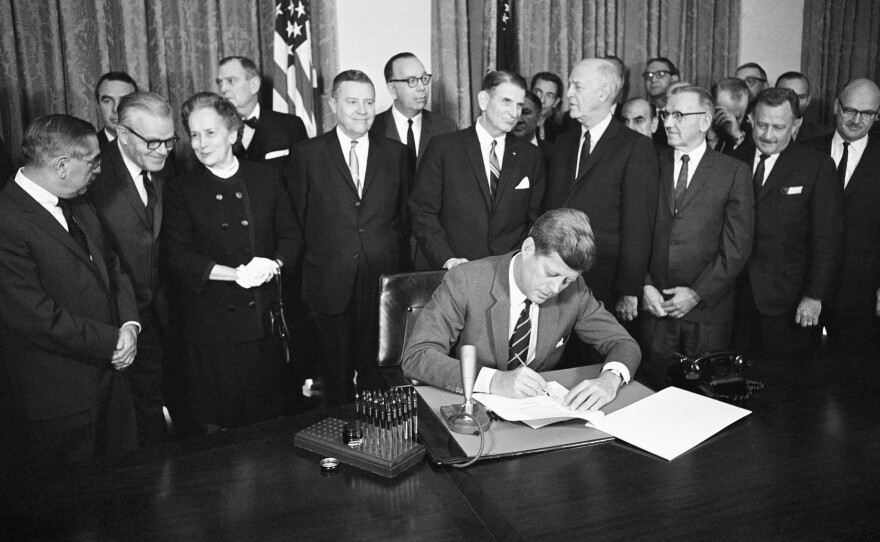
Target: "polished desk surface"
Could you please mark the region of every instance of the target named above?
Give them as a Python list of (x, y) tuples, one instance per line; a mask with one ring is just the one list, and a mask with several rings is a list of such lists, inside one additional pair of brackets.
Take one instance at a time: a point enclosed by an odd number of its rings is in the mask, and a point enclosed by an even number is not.
[(880, 369), (876, 359), (814, 361), (757, 366), (749, 376), (764, 382), (767, 388), (744, 405), (754, 412), (671, 463), (621, 442), (483, 462), (462, 470), (423, 463), (392, 481), (345, 465), (332, 475), (322, 475), (317, 464), (319, 456), (293, 447), (294, 432), (336, 412), (317, 412), (140, 451), (123, 458), (60, 470), (2, 492), (13, 501), (0, 509), (0, 538), (21, 539), (119, 540), (140, 539), (169, 540), (494, 540), (685, 539), (689, 540), (872, 539), (880, 538), (880, 497)]

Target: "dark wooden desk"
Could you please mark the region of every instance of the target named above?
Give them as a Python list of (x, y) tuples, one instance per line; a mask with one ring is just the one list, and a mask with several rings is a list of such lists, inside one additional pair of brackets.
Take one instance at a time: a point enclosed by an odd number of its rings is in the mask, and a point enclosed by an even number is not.
[(102, 462), (48, 474), (26, 486), (2, 491), (14, 501), (1, 509), (0, 539), (153, 540), (493, 540), (686, 539), (690, 540), (873, 539), (880, 533), (880, 429), (879, 366), (875, 360), (801, 362), (798, 372), (765, 363), (750, 375), (765, 382), (767, 388), (746, 405), (754, 413), (671, 463), (619, 442), (590, 447), (484, 462), (465, 470), (421, 465), (392, 481), (345, 466), (331, 476), (321, 476), (316, 455), (293, 448), (293, 432), (333, 412), (314, 413), (135, 453), (115, 462)]

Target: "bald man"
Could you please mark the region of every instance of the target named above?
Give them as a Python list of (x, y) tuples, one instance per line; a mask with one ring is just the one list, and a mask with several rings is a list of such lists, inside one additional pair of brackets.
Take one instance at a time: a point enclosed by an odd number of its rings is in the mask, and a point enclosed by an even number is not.
[(835, 132), (809, 141), (805, 144), (831, 156), (838, 170), (838, 178), (844, 190), (844, 246), (840, 272), (837, 279), (831, 304), (824, 320), (832, 345), (841, 350), (852, 351), (876, 351), (880, 340), (880, 233), (880, 161), (880, 139), (868, 135), (880, 109), (880, 88), (868, 79), (856, 79), (847, 84), (835, 102)]

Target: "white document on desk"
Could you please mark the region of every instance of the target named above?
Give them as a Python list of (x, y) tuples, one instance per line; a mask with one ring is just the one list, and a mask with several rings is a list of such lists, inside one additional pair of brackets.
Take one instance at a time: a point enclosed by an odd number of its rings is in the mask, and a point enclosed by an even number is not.
[(669, 387), (604, 417), (597, 422), (591, 422), (595, 428), (665, 459), (671, 460), (701, 443), (731, 424), (748, 415), (751, 411), (674, 387)]
[(521, 421), (536, 429), (550, 424), (569, 419), (582, 419), (589, 422), (597, 422), (605, 416), (602, 411), (588, 412), (580, 412), (572, 410), (562, 405), (562, 400), (568, 392), (568, 389), (556, 382), (548, 382), (547, 390), (550, 395), (540, 395), (518, 399), (510, 398), (494, 394), (474, 393), (473, 398), (481, 403), (500, 417), (508, 421)]

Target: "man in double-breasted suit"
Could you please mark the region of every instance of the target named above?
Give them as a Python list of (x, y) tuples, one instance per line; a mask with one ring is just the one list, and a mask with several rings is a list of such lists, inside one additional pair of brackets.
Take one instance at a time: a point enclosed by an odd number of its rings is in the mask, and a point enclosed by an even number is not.
[(651, 233), (656, 209), (658, 187), (656, 154), (650, 141), (613, 119), (611, 108), (622, 84), (615, 63), (604, 59), (586, 59), (577, 64), (571, 73), (568, 94), (571, 116), (580, 122), (582, 129), (565, 132), (557, 138), (551, 157), (547, 191), (547, 209), (566, 207), (578, 209), (586, 213), (596, 234), (598, 255), (596, 263), (585, 275), (585, 281), (600, 301), (623, 321), (629, 321), (636, 317), (638, 301), (650, 252)]
[(381, 384), (376, 363), (378, 352), (378, 304), (379, 276), (407, 269), (408, 237), (404, 216), (408, 165), (405, 147), (400, 143), (368, 133), (375, 116), (373, 84), (361, 71), (350, 70), (338, 74), (334, 81), (330, 106), (337, 118), (336, 128), (295, 148), (287, 178), (295, 212), (304, 235), (304, 245), (300, 250), (303, 260), (303, 298), (315, 314), (323, 360), (327, 403), (336, 404), (353, 400), (354, 390), (352, 379), (356, 369), (359, 387), (370, 388)]
[(474, 125), (466, 129), (433, 138), (419, 166), (409, 204), (415, 237), (422, 252), (427, 259), (427, 265), (417, 267), (449, 269), (465, 261), (506, 253), (517, 248), (527, 235), (530, 226), (540, 214), (545, 182), (543, 159), (539, 148), (510, 134), (520, 115), (527, 84), (520, 74), (496, 70), (485, 77), (479, 99), (482, 114)]
[(101, 166), (97, 131), (87, 122), (67, 115), (49, 115), (35, 119), (26, 132), (22, 146), (24, 165), (0, 194), (0, 331), (4, 354), (3, 377), (12, 393), (24, 440), (23, 457), (26, 462), (58, 463), (79, 461), (97, 455), (136, 447), (135, 421), (125, 371), (133, 362), (137, 348), (138, 317), (133, 289), (104, 236), (94, 209), (82, 195)]
[(167, 300), (160, 269), (160, 232), (162, 221), (167, 159), (176, 141), (171, 107), (165, 99), (155, 93), (136, 92), (123, 96), (118, 105), (117, 140), (102, 149), (102, 169), (89, 189), (88, 196), (95, 208), (111, 247), (118, 256), (122, 267), (131, 280), (136, 294), (141, 326), (136, 362), (129, 373), (138, 425), (139, 445), (145, 446), (163, 441), (166, 434), (163, 387), (163, 355), (168, 327)]
[(419, 316), (403, 353), (402, 367), (406, 377), (462, 393), (460, 364), (451, 350), (457, 345), (475, 345), (479, 369), (473, 390), (515, 397), (531, 396), (545, 391), (546, 383), (539, 373), (556, 367), (572, 331), (603, 354), (604, 368), (598, 379), (584, 381), (570, 390), (565, 402), (573, 408), (597, 409), (613, 399), (619, 386), (630, 380), (639, 364), (640, 355), (637, 344), (594, 297), (580, 275), (595, 259), (595, 243), (589, 221), (581, 211), (560, 209), (546, 213), (534, 224), (520, 251), (461, 264), (449, 272)]
[(843, 243), (843, 203), (842, 193), (831, 158), (792, 141), (794, 130), (800, 122), (797, 96), (792, 90), (771, 88), (759, 92), (753, 114), (754, 138), (757, 149), (750, 153), (738, 152), (734, 154), (752, 168), (755, 197), (755, 234), (752, 254), (738, 284), (736, 325), (734, 342), (738, 349), (762, 353), (801, 354), (818, 345), (819, 318), (824, 306), (830, 301)]
[(835, 105), (835, 132), (806, 142), (805, 145), (832, 157), (838, 168), (838, 180), (842, 182), (844, 189), (844, 245), (840, 271), (829, 310), (823, 313), (822, 321), (826, 325), (831, 343), (839, 350), (848, 351), (876, 350), (880, 344), (880, 211), (880, 140), (868, 133), (880, 107), (880, 90), (875, 83), (866, 79), (858, 79), (849, 83), (841, 93)]
[(736, 278), (744, 266), (751, 249), (754, 217), (753, 197), (747, 168), (736, 160), (708, 148), (706, 135), (712, 124), (714, 105), (710, 94), (702, 88), (683, 87), (673, 91), (667, 103), (664, 125), (671, 148), (661, 152), (659, 157), (661, 186), (650, 261), (643, 289), (645, 312), (642, 326), (644, 350), (651, 352), (643, 373), (655, 384), (664, 384), (668, 367), (674, 362), (673, 353), (680, 352), (687, 355), (728, 348), (734, 312), (734, 289)]

